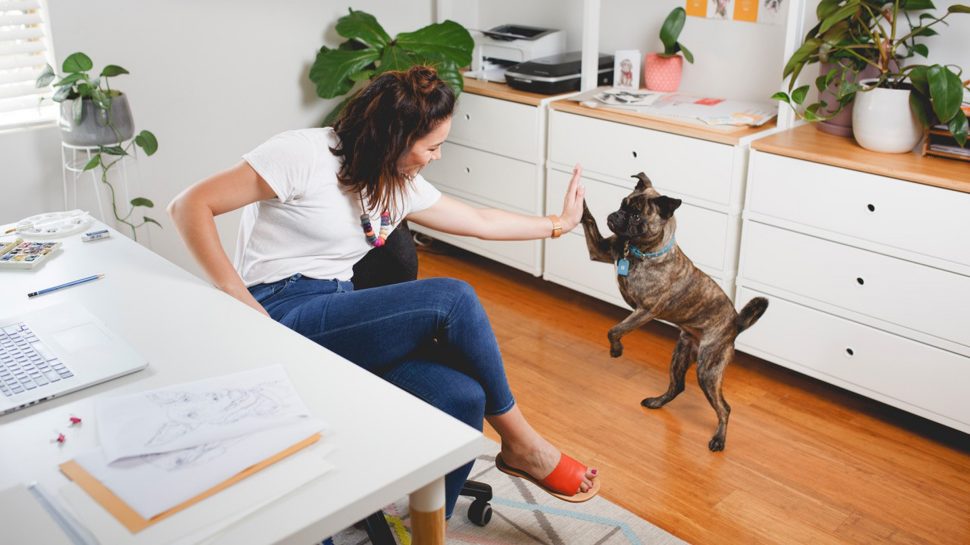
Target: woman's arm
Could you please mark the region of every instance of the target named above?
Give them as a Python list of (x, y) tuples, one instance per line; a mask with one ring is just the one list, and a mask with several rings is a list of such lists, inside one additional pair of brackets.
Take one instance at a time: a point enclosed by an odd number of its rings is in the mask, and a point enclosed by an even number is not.
[[(475, 208), (443, 195), (434, 205), (422, 211), (410, 214), (407, 219), (423, 226), (456, 235), (471, 236), (488, 240), (528, 240), (546, 238), (552, 235), (553, 227), (552, 221), (547, 217), (525, 215), (492, 208), (484, 209)], [(563, 208), (560, 218), (563, 233), (570, 231), (580, 223), (585, 189), (580, 183), (582, 169), (580, 165), (576, 165), (565, 196)]]
[(268, 316), (267, 312), (252, 296), (231, 263), (220, 242), (214, 219), (218, 215), (240, 208), (251, 203), (276, 197), (270, 187), (248, 163), (242, 162), (234, 167), (205, 179), (191, 186), (178, 195), (168, 206), (168, 211), (187, 247), (215, 286), (239, 300)]

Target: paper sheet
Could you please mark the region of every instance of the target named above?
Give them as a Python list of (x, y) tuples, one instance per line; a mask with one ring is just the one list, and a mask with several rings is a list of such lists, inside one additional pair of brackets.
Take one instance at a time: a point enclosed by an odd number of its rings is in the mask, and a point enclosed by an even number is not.
[(78, 519), (83, 521), (102, 544), (121, 545), (157, 545), (170, 544), (177, 540), (180, 545), (203, 542), (236, 523), (240, 513), (251, 514), (271, 503), (283, 498), (325, 474), (334, 467), (323, 458), (332, 450), (331, 444), (311, 447), (241, 481), (223, 493), (217, 494), (196, 505), (133, 535), (75, 483), (69, 483), (59, 490), (60, 495)]
[(310, 414), (297, 394), (284, 368), (278, 365), (119, 397), (100, 399), (95, 406), (101, 445), (108, 463), (127, 457), (168, 452), (218, 442), (262, 430), (295, 423)]
[(244, 436), (176, 451), (126, 458), (110, 463), (102, 450), (90, 452), (79, 456), (74, 460), (145, 519), (149, 519), (206, 491), (251, 466), (322, 430), (325, 424), (319, 419), (305, 419), (300, 422), (279, 428), (262, 431)]

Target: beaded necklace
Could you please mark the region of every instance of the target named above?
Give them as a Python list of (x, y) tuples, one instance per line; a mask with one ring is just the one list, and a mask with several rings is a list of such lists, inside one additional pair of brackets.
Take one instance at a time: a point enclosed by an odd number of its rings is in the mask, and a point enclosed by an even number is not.
[(374, 230), (372, 226), (369, 214), (367, 213), (362, 194), (359, 194), (362, 213), (360, 217), (360, 221), (362, 229), (369, 244), (375, 247), (380, 247), (384, 245), (388, 237), (391, 223), (391, 218), (389, 213), (386, 209), (380, 214), (381, 222), (380, 234), (375, 234)]

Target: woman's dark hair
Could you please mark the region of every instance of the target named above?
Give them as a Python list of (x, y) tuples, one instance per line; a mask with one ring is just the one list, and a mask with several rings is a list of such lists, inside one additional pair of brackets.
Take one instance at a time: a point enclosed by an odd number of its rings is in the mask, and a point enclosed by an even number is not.
[(443, 121), (452, 115), (455, 104), (455, 94), (430, 66), (416, 66), (406, 71), (387, 72), (377, 77), (350, 100), (334, 125), (339, 142), (330, 152), (344, 159), (337, 175), (340, 181), (347, 189), (367, 195), (367, 207), (394, 211), (409, 179), (397, 169), (399, 160), (406, 155), (415, 142), (428, 134)]

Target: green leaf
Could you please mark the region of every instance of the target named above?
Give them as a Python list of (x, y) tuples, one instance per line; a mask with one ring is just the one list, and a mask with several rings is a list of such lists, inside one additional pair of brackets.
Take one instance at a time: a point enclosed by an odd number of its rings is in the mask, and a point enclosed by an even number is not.
[(101, 152), (114, 156), (125, 156), (129, 154), (120, 146), (101, 146)]
[(949, 130), (960, 145), (961, 146), (965, 146), (967, 141), (968, 133), (968, 121), (966, 116), (961, 109), (949, 122), (948, 125)]
[(106, 65), (99, 75), (102, 77), (113, 77), (124, 74), (129, 74), (129, 71), (120, 66), (114, 65)]
[(153, 155), (158, 149), (158, 143), (157, 139), (153, 133), (143, 129), (135, 138), (135, 144), (139, 146), (144, 151), (147, 156)]
[(823, 34), (828, 30), (838, 23), (842, 22), (855, 16), (860, 12), (860, 0), (849, 0), (846, 4), (833, 12), (823, 20), (819, 29), (819, 33)]
[(443, 57), (460, 67), (467, 66), (471, 63), (472, 52), (474, 48), (474, 40), (463, 26), (451, 20), (447, 20), (441, 23), (432, 24), (413, 32), (398, 34), (395, 38), (396, 44), (403, 48), (424, 58), (429, 58)]
[(357, 83), (362, 81), (366, 81), (372, 78), (376, 73), (376, 69), (365, 69), (350, 76), (351, 81)]
[(340, 18), (336, 25), (336, 31), (343, 37), (361, 42), (370, 48), (380, 50), (392, 40), (373, 15), (362, 11), (356, 11), (350, 9), (349, 14)]
[(444, 59), (439, 62), (434, 63), (433, 65), (437, 71), (438, 77), (450, 86), (454, 91), (457, 97), (463, 90), (464, 79), (458, 66), (452, 62)]
[(51, 99), (56, 102), (61, 102), (66, 99), (69, 94), (70, 94), (72, 90), (70, 86), (66, 86), (60, 88), (56, 90)]
[(680, 49), (684, 56), (685, 60), (692, 64), (694, 61), (694, 57), (692, 53), (686, 48), (682, 44), (678, 43), (677, 45)]
[(83, 169), (84, 171), (88, 171), (93, 169), (97, 167), (101, 164), (101, 156), (98, 152), (91, 157), (91, 158), (86, 164)]
[(925, 96), (929, 97), (929, 86), (927, 74), (928, 67), (924, 66), (918, 66), (910, 72), (908, 77), (915, 90), (919, 93)]
[(935, 7), (931, 0), (901, 0), (899, 6), (899, 10), (913, 11), (935, 9)]
[(948, 7), (948, 13), (970, 13), (970, 6), (966, 5), (959, 4), (955, 4)]
[(786, 64), (783, 74), (783, 79), (794, 73), (796, 68), (800, 71), (802, 64), (803, 66), (810, 56), (817, 53), (822, 43), (819, 39), (807, 39), (793, 54)]
[(938, 32), (933, 29), (929, 27), (925, 27), (918, 29), (913, 30), (913, 37), (929, 37), (933, 36), (938, 35)]
[(86, 80), (86, 75), (82, 73), (72, 73), (55, 83), (54, 84), (55, 87), (69, 86), (80, 80)]
[(136, 197), (129, 202), (134, 207), (146, 207), (150, 208), (154, 207), (153, 201), (143, 197)]
[(911, 109), (923, 127), (928, 127), (932, 125), (932, 121), (927, 102), (925, 98), (917, 93), (911, 92), (909, 96), (909, 103)]
[(101, 110), (110, 110), (111, 106), (111, 97), (106, 94), (99, 88), (93, 87), (91, 91), (91, 98)]
[(788, 94), (783, 92), (775, 92), (770, 99), (784, 102), (790, 104), (790, 100)]
[(367, 49), (356, 51), (333, 49), (323, 47), (318, 53), (309, 74), (310, 80), (315, 83), (318, 96), (322, 98), (333, 98), (345, 94), (353, 88), (354, 82), (350, 77), (362, 70), (372, 63), (380, 58), (379, 51), (372, 49)]
[(41, 74), (37, 78), (35, 82), (35, 87), (40, 88), (47, 87), (56, 77), (53, 69), (50, 64), (46, 64), (45, 68)]
[(826, 88), (827, 85), (826, 82), (827, 75), (822, 75), (818, 76), (815, 80), (815, 84), (816, 88), (819, 92), (823, 92)]
[(794, 90), (791, 95), (791, 99), (797, 104), (801, 105), (804, 101), (810, 88), (807, 84)]
[(406, 70), (417, 64), (421, 64), (421, 60), (413, 53), (396, 44), (390, 44), (384, 50), (380, 60), (380, 65), (377, 70), (377, 74), (384, 73), (390, 71), (399, 71)]
[(676, 7), (669, 13), (661, 27), (660, 33), (660, 37), (665, 49), (664, 53), (669, 55), (676, 52), (675, 47), (679, 36), (686, 22), (686, 10), (682, 7)]
[(160, 227), (162, 227), (160, 223), (157, 221), (147, 216), (143, 216), (143, 221), (146, 223), (152, 223)]
[(72, 114), (75, 124), (80, 124), (83, 119), (84, 110), (83, 107), (83, 99), (79, 97), (75, 98), (72, 104)]
[(920, 55), (927, 59), (929, 52), (928, 47), (924, 44), (915, 44), (911, 50), (915, 53)]
[(932, 65), (927, 72), (931, 103), (935, 114), (941, 122), (947, 123), (960, 111), (963, 95), (963, 87), (959, 77), (948, 69), (939, 65)]
[(76, 52), (67, 57), (63, 63), (62, 67), (63, 71), (73, 73), (90, 71), (93, 67), (93, 62), (88, 56), (80, 52)]
[(838, 9), (838, 5), (841, 0), (821, 0), (816, 9), (817, 19), (820, 21), (824, 20), (836, 10)]

